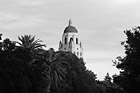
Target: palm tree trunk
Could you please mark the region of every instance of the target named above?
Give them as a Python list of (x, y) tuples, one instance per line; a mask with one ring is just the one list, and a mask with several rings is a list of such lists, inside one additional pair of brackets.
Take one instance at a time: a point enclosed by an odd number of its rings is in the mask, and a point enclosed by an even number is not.
[(51, 84), (51, 79), (50, 75), (47, 75), (47, 77), (48, 81), (47, 79), (48, 85), (46, 86), (45, 93), (50, 93), (51, 91), (50, 92)]

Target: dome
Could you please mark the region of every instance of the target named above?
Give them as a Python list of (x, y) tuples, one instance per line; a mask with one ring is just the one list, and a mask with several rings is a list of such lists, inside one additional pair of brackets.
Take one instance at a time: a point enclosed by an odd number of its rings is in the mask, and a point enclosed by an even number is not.
[(64, 33), (78, 33), (77, 29), (73, 26), (72, 27), (72, 22), (70, 18), (68, 27), (65, 28)]
[(73, 26), (69, 26), (65, 28), (64, 33), (78, 33), (77, 29)]

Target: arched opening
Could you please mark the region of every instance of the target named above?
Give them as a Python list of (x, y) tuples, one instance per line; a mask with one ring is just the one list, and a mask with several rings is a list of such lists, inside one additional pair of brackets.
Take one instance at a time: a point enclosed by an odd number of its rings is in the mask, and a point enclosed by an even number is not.
[(79, 56), (79, 52), (77, 52), (78, 57)]
[(73, 41), (73, 38), (70, 38), (70, 41)]
[(76, 44), (78, 44), (78, 38), (76, 38)]
[(66, 37), (64, 41), (65, 43), (66, 45), (67, 43), (67, 39)]
[(80, 56), (82, 56), (82, 52), (80, 52)]

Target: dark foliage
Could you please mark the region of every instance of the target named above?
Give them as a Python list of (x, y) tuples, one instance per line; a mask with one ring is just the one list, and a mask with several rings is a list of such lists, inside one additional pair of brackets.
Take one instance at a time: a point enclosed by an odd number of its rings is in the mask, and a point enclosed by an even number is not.
[(96, 81), (96, 75), (91, 71), (86, 68), (85, 63), (83, 59), (79, 59), (77, 56), (70, 52), (56, 51), (52, 48), (48, 50), (44, 50), (41, 46), (45, 46), (40, 43), (41, 42), (39, 39), (35, 40), (35, 38), (30, 35), (25, 35), (18, 38), (22, 42), (20, 42), (18, 46), (17, 47), (17, 42), (13, 42), (9, 40), (11, 39), (6, 39), (0, 42), (0, 93), (121, 93), (117, 85), (111, 82), (111, 78), (108, 73), (104, 81)]
[(117, 61), (115, 63), (117, 68), (122, 70), (120, 72), (120, 73), (121, 74), (115, 77), (114, 78), (114, 82), (121, 86), (124, 90), (127, 93), (140, 93), (140, 87), (139, 89), (140, 83), (140, 27), (134, 27), (136, 28), (132, 28), (132, 30), (126, 30), (125, 33), (127, 37), (127, 40), (123, 42), (122, 43), (122, 44), (125, 48), (125, 55), (126, 53), (125, 57), (117, 57)]

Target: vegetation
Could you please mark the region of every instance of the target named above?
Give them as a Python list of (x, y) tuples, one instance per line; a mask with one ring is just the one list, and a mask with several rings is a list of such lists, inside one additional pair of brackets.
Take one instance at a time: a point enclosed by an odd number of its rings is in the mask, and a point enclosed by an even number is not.
[(120, 73), (120, 75), (114, 77), (114, 82), (120, 86), (121, 87), (122, 87), (125, 92), (126, 93), (140, 93), (140, 88), (139, 90), (140, 82), (140, 28), (139, 26), (137, 27), (132, 28), (132, 30), (127, 30), (123, 33), (125, 33), (127, 37), (127, 40), (123, 42), (122, 43), (122, 44), (125, 48), (125, 54), (127, 54), (123, 57), (117, 57), (117, 60), (114, 62), (117, 68), (121, 70)]
[(76, 55), (70, 52), (56, 51), (52, 48), (51, 47), (48, 51), (44, 49), (45, 45), (41, 44), (42, 41), (38, 39), (36, 41), (35, 36), (27, 35), (26, 35), (19, 37), (18, 36), (19, 41), (14, 41), (14, 42), (9, 39), (8, 38), (2, 41), (2, 38), (1, 38), (2, 34), (0, 34), (0, 41), (1, 39), (0, 45), (0, 93), (139, 93), (140, 91), (139, 87), (140, 85), (140, 58), (139, 60), (140, 52), (140, 27), (136, 27), (131, 30), (126, 30), (125, 33), (127, 37), (126, 41), (122, 42), (122, 44), (125, 48), (125, 57), (117, 57), (116, 62), (115, 60), (114, 64), (119, 70), (120, 68), (120, 74), (118, 75), (113, 75), (112, 77), (107, 73), (103, 81), (101, 81), (97, 80), (96, 75), (91, 71), (86, 68), (85, 63), (83, 59), (79, 59)]

